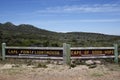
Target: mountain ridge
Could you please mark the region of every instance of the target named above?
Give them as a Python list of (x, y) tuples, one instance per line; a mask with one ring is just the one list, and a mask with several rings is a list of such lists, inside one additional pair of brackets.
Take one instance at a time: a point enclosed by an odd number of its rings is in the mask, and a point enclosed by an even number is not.
[(99, 33), (80, 32), (66, 32), (68, 33), (56, 32), (47, 30), (38, 28), (34, 26), (29, 24), (25, 24), (15, 25), (14, 24), (10, 22), (5, 22), (7, 23), (0, 23), (0, 43), (5, 42), (9, 45), (22, 46), (62, 46), (62, 43), (68, 43), (72, 45), (70, 46), (111, 46), (115, 43), (118, 43), (119, 45), (120, 40), (120, 36), (116, 35), (110, 35)]

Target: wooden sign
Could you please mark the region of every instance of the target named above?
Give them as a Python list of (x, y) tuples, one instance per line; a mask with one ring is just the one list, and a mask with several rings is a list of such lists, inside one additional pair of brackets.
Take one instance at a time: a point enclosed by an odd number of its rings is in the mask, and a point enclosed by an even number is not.
[(6, 49), (6, 55), (11, 55), (15, 56), (13, 55), (18, 56), (39, 56), (46, 57), (50, 56), (57, 57), (62, 57), (62, 50), (44, 50), (30, 49)]
[[(14, 48), (16, 47), (12, 48), (8, 47), (5, 52), (6, 52), (6, 55), (13, 56), (30, 56), (45, 57), (63, 57), (63, 48), (58, 48), (60, 47), (56, 48), (58, 47), (50, 48), (52, 47), (47, 48), (49, 47), (35, 48), (34, 47), (28, 48), (29, 47), (21, 48)], [(114, 47), (108, 47), (110, 48), (106, 47), (108, 48), (104, 47), (100, 48), (102, 47), (91, 47), (93, 48), (88, 47), (86, 48), (71, 48), (71, 52), (70, 53), (71, 57), (83, 57), (88, 56), (86, 57), (91, 56), (109, 56), (114, 55)]]
[(58, 59), (63, 60), (64, 63), (66, 63), (70, 62), (70, 59), (88, 59), (93, 58), (91, 59), (96, 58), (114, 58), (115, 63), (118, 63), (118, 45), (116, 44), (114, 44), (114, 47), (70, 47), (70, 45), (65, 43), (63, 43), (63, 47), (10, 47), (6, 46), (6, 43), (2, 43), (2, 60), (5, 60), (5, 58), (25, 58), (40, 59)]
[(97, 50), (94, 49), (92, 50), (71, 50), (71, 56), (75, 57), (84, 56), (82, 57), (87, 56), (107, 56), (114, 55), (114, 50), (112, 49), (103, 49), (101, 50), (97, 49), (99, 50), (95, 49)]

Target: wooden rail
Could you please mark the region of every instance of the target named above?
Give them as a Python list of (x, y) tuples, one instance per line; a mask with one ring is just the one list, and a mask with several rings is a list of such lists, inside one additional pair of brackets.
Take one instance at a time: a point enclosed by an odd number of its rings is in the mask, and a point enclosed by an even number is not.
[(93, 59), (98, 58), (96, 59), (105, 58), (114, 58), (114, 60), (117, 64), (118, 62), (118, 47), (116, 43), (114, 46), (115, 47), (70, 47), (70, 45), (65, 43), (64, 42), (63, 47), (14, 47), (6, 46), (6, 44), (4, 43), (2, 43), (2, 60), (5, 60), (5, 58), (23, 58), (38, 59), (46, 59), (63, 60), (65, 63), (70, 64), (70, 60), (73, 59)]

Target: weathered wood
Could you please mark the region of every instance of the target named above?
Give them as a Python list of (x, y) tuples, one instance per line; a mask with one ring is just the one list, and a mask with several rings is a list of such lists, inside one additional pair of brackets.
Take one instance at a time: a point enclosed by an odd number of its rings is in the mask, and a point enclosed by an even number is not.
[(90, 50), (97, 49), (95, 50), (99, 49), (102, 50), (100, 49), (105, 49), (103, 50), (108, 49), (115, 49), (115, 47), (72, 47), (69, 49), (74, 50)]
[[(47, 49), (54, 50), (63, 50), (63, 47), (12, 47), (8, 46), (10, 47), (4, 47), (7, 49), (40, 49), (49, 50)], [(115, 47), (72, 47), (69, 49), (74, 50), (87, 50), (90, 49), (88, 50), (92, 49), (90, 50), (95, 49), (115, 49)]]
[[(63, 43), (63, 47), (6, 47), (6, 45), (1, 45), (3, 46), (2, 48), (3, 52), (2, 50), (3, 53), (2, 52), (3, 57), (2, 58), (4, 61), (5, 57), (10, 58), (25, 58), (40, 59), (58, 59), (63, 60), (64, 64), (69, 64), (72, 62), (69, 60), (74, 59), (90, 59), (105, 58), (114, 58), (115, 62), (118, 63), (118, 48), (117, 50), (118, 46), (116, 45), (113, 46), (115, 47), (71, 47), (70, 49), (70, 45), (65, 43)], [(7, 55), (4, 54), (5, 52), (5, 50)], [(53, 51), (53, 53), (52, 52), (50, 51)], [(53, 54), (56, 53), (58, 54)], [(55, 52), (56, 51), (58, 52)]]
[(71, 63), (71, 58), (70, 60), (71, 54), (70, 45), (68, 44), (66, 44), (66, 62), (69, 66)]
[(25, 59), (23, 58), (34, 59), (45, 59), (58, 60), (63, 60), (63, 57), (41, 57), (37, 56), (39, 57), (35, 56), (6, 56), (6, 58), (18, 58)]
[(5, 51), (6, 43), (2, 43), (2, 60), (5, 60)]
[(118, 45), (116, 44), (114, 44), (115, 49), (114, 50), (114, 56), (115, 54), (114, 62), (117, 63), (118, 63)]
[(64, 64), (70, 65), (71, 61), (70, 60), (70, 45), (65, 43), (63, 43), (63, 60)]
[(115, 56), (90, 56), (88, 57), (71, 57), (71, 59), (100, 59), (111, 58), (115, 58)]
[[(43, 57), (31, 56), (4, 56), (7, 58), (24, 58), (37, 59), (52, 59), (59, 60), (63, 60), (63, 57)], [(71, 59), (100, 59), (111, 58), (115, 58), (115, 56), (92, 56), (90, 57), (71, 57)]]
[(63, 43), (63, 64), (66, 64), (66, 43)]
[(61, 47), (4, 47), (7, 49), (37, 49), (44, 50), (42, 49), (47, 50), (63, 50), (63, 48)]

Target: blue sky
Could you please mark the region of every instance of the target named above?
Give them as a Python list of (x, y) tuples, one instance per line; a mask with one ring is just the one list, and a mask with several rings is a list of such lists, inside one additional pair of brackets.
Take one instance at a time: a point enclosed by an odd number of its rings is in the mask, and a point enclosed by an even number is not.
[(107, 34), (120, 35), (120, 0), (0, 0), (0, 23), (11, 22), (17, 25), (22, 24), (31, 24), (35, 26), (40, 28), (58, 32), (71, 32), (75, 31), (80, 32), (89, 32), (102, 33)]

